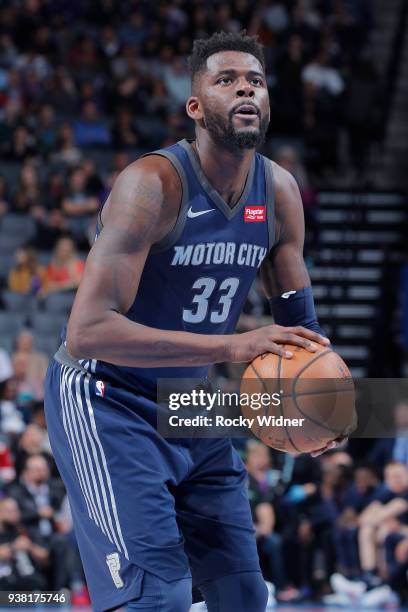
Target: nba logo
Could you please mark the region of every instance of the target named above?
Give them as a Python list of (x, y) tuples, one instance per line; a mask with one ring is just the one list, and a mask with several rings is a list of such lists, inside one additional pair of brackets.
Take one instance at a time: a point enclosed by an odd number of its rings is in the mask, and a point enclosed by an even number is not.
[(244, 215), (244, 222), (265, 222), (265, 206), (245, 206)]
[(96, 395), (102, 397), (104, 396), (104, 392), (105, 386), (103, 381), (99, 380), (97, 380), (95, 384), (96, 389), (95, 391)]

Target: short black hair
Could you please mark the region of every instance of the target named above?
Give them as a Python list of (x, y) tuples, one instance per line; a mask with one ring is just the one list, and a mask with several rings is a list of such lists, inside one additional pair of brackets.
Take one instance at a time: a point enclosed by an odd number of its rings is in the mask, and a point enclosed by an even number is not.
[(258, 36), (250, 36), (246, 34), (246, 29), (236, 33), (225, 32), (223, 31), (214, 33), (209, 39), (198, 39), (194, 41), (192, 52), (189, 58), (189, 65), (192, 82), (198, 73), (206, 69), (206, 60), (213, 54), (224, 51), (238, 51), (251, 54), (260, 62), (265, 73), (265, 58), (262, 44), (258, 42)]

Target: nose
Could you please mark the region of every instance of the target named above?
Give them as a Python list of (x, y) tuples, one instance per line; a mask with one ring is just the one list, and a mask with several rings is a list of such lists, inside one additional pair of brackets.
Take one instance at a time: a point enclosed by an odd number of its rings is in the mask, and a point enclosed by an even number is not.
[(245, 80), (243, 80), (239, 82), (236, 94), (239, 97), (246, 97), (253, 98), (255, 94), (254, 88)]

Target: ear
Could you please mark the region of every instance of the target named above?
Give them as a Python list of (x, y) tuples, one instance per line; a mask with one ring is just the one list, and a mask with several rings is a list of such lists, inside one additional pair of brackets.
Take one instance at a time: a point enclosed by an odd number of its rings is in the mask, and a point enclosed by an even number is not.
[(186, 105), (186, 111), (188, 116), (195, 121), (199, 121), (203, 118), (203, 114), (198, 96), (192, 96), (188, 98)]

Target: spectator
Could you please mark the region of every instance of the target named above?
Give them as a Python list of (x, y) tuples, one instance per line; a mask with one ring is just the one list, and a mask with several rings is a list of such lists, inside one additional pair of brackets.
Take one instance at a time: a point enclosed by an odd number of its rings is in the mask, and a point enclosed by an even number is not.
[(338, 592), (351, 596), (358, 588), (361, 594), (367, 588), (373, 589), (382, 585), (382, 566), (378, 563), (377, 547), (384, 551), (386, 540), (391, 547), (399, 542), (395, 535), (403, 531), (403, 525), (408, 524), (408, 469), (405, 465), (395, 462), (391, 462), (386, 465), (384, 473), (386, 489), (380, 492), (376, 497), (360, 514), (358, 518), (358, 535), (359, 553), (361, 568), (358, 586), (343, 577), (339, 578), (335, 575), (335, 585)]
[(395, 428), (394, 437), (382, 438), (376, 439), (373, 447), (369, 455), (369, 460), (379, 466), (379, 468), (383, 468), (385, 464), (393, 460), (399, 462), (403, 463), (408, 466), (408, 440), (407, 436), (408, 430), (408, 401), (404, 400), (397, 403), (394, 409), (393, 415)]
[(57, 148), (58, 152), (51, 156), (51, 162), (58, 164), (62, 164), (72, 168), (77, 166), (82, 161), (82, 154), (76, 143), (73, 130), (68, 123), (64, 123), (59, 129), (57, 141)]
[(337, 518), (333, 536), (335, 541), (338, 571), (347, 577), (353, 578), (359, 576), (360, 572), (360, 568), (357, 537), (358, 529), (358, 518), (360, 514), (369, 504), (380, 496), (384, 491), (384, 486), (380, 481), (376, 472), (372, 466), (363, 464), (355, 468), (353, 482), (346, 492), (344, 498), (341, 512)]
[(363, 580), (371, 587), (378, 583), (376, 560), (376, 544), (384, 542), (386, 536), (393, 531), (397, 531), (400, 524), (399, 519), (405, 520), (408, 515), (408, 467), (400, 463), (392, 462), (385, 467), (384, 476), (387, 490), (368, 506), (359, 517), (359, 548)]
[(97, 170), (95, 161), (91, 159), (87, 159), (83, 161), (83, 162), (81, 167), (84, 173), (86, 178), (85, 183), (85, 192), (90, 195), (98, 197), (98, 199), (104, 188), (104, 184)]
[(190, 82), (190, 77), (187, 68), (183, 59), (179, 57), (175, 57), (170, 64), (165, 65), (163, 72), (164, 83), (171, 99), (172, 99), (175, 110), (184, 106), (185, 100), (189, 97), (191, 85)]
[(50, 479), (50, 470), (46, 459), (41, 455), (31, 454), (25, 459), (19, 479), (13, 483), (9, 485), (8, 492), (17, 502), (21, 511), (22, 520), (26, 527), (37, 529), (43, 537), (48, 538), (51, 536), (54, 530), (54, 523), (55, 515), (61, 504), (64, 494), (64, 490), (60, 480)]
[[(18, 441), (15, 451), (15, 464), (17, 472), (17, 475), (20, 475), (27, 458), (27, 457), (41, 454), (47, 461), (52, 471), (53, 476), (58, 474), (54, 469), (54, 463), (51, 454), (51, 449), (46, 430), (39, 425), (31, 421), (26, 427)], [(33, 405), (34, 409), (39, 403), (34, 403)]]
[(385, 546), (386, 580), (395, 591), (406, 593), (406, 577), (408, 569), (408, 525), (404, 524), (398, 530), (387, 535), (385, 542)]
[(268, 447), (252, 439), (247, 445), (246, 465), (248, 473), (248, 494), (253, 514), (257, 537), (258, 548), (266, 578), (272, 582), (278, 590), (277, 597), (283, 601), (289, 601), (297, 598), (299, 594), (297, 590), (289, 586), (285, 571), (282, 547), (282, 538), (275, 528), (276, 524), (276, 515), (272, 501), (277, 502), (276, 491), (276, 486), (279, 480), (279, 471), (271, 469), (271, 456)]
[(54, 108), (58, 109), (60, 113), (67, 114), (71, 114), (77, 102), (77, 89), (75, 83), (66, 66), (57, 65), (48, 79), (44, 83), (44, 96), (47, 100)]
[(14, 292), (29, 295), (36, 295), (41, 291), (45, 290), (47, 281), (45, 268), (38, 263), (36, 254), (34, 249), (27, 247), (17, 249), (15, 256), (16, 265), (11, 270), (8, 277), (8, 288)]
[(20, 434), (24, 431), (25, 425), (22, 415), (18, 408), (16, 398), (16, 384), (14, 378), (14, 373), (11, 360), (6, 352), (0, 349), (0, 431), (11, 438)]
[(43, 384), (39, 378), (31, 375), (29, 369), (30, 357), (29, 353), (20, 351), (14, 353), (13, 358), (14, 379), (17, 387), (17, 401), (19, 406), (30, 406), (33, 401), (43, 400), (44, 392)]
[(1, 491), (10, 482), (14, 480), (16, 476), (16, 472), (13, 458), (10, 446), (9, 436), (5, 433), (0, 435), (0, 485)]
[(316, 193), (310, 183), (305, 167), (300, 160), (297, 151), (293, 147), (285, 146), (278, 151), (276, 157), (276, 162), (293, 175), (298, 185), (301, 194), (304, 210), (306, 229), (311, 234), (306, 236), (306, 246), (311, 246), (314, 251), (318, 251), (320, 246), (320, 237), (319, 224), (316, 215), (316, 208), (317, 198)]
[(142, 140), (140, 135), (134, 123), (134, 118), (129, 108), (123, 108), (118, 111), (112, 129), (112, 144), (117, 149), (129, 149), (141, 146)]
[(21, 162), (31, 159), (37, 156), (38, 152), (37, 147), (37, 143), (35, 137), (23, 124), (19, 126), (17, 126), (13, 134), (12, 139), (8, 153), (8, 156), (10, 160)]
[(18, 189), (14, 199), (13, 212), (20, 213), (32, 213), (36, 207), (43, 208), (44, 204), (43, 200), (43, 196), (37, 171), (32, 164), (26, 163), (23, 167), (21, 171)]
[(18, 353), (26, 354), (28, 358), (28, 369), (27, 374), (29, 378), (37, 380), (42, 384), (43, 384), (47, 367), (48, 367), (48, 359), (45, 354), (35, 349), (34, 335), (27, 329), (25, 329), (18, 334), (15, 341), (15, 352)]
[(340, 96), (344, 89), (344, 82), (338, 70), (330, 65), (330, 60), (327, 48), (323, 47), (312, 61), (306, 65), (302, 72), (302, 78), (304, 85), (305, 113), (305, 124), (307, 131), (307, 142), (313, 150), (316, 157), (313, 167), (317, 172), (323, 169), (335, 169), (337, 162), (337, 148), (338, 128), (340, 116)]
[(60, 480), (50, 478), (49, 466), (45, 458), (40, 455), (30, 455), (26, 460), (19, 479), (8, 486), (7, 492), (17, 503), (21, 513), (21, 520), (26, 529), (42, 538), (49, 551), (50, 558), (49, 577), (53, 590), (58, 590), (68, 585), (70, 578), (70, 565), (72, 557), (68, 540), (64, 535), (57, 533), (56, 528), (57, 524), (56, 519), (65, 493), (64, 488)]
[(57, 130), (55, 112), (55, 108), (49, 104), (45, 104), (40, 108), (38, 122), (36, 129), (38, 137), (38, 143), (41, 151), (44, 156), (48, 157), (49, 153), (55, 149), (57, 138)]
[(54, 171), (48, 175), (47, 185), (44, 196), (44, 202), (47, 210), (51, 210), (60, 207), (63, 198), (64, 192), (64, 176), (62, 172)]
[(86, 188), (87, 176), (82, 168), (78, 168), (72, 171), (69, 181), (69, 187), (68, 192), (62, 203), (62, 208), (69, 221), (69, 227), (78, 242), (82, 242), (87, 234), (89, 226), (95, 215), (99, 207), (99, 202), (97, 198), (87, 193)]
[(0, 347), (0, 391), (1, 389), (1, 385), (12, 377), (13, 373), (12, 364), (10, 357), (7, 351)]
[(61, 238), (56, 245), (52, 259), (46, 270), (47, 284), (47, 293), (58, 291), (64, 291), (76, 289), (79, 285), (80, 280), (84, 269), (84, 262), (77, 256), (73, 240), (69, 238)]
[(43, 569), (49, 564), (49, 552), (43, 540), (37, 533), (31, 534), (23, 524), (21, 518), (21, 514), (17, 502), (11, 497), (6, 497), (0, 500), (0, 590), (10, 591), (23, 590), (28, 591), (37, 589), (42, 590), (48, 588)]
[(46, 215), (36, 218), (36, 230), (35, 235), (29, 243), (34, 249), (41, 249), (45, 251), (52, 251), (60, 239), (64, 237), (71, 237), (68, 221), (61, 210), (58, 208), (52, 208)]
[(92, 101), (86, 101), (83, 107), (80, 120), (76, 121), (73, 126), (76, 141), (79, 146), (84, 148), (94, 146), (107, 146), (111, 144), (111, 138), (109, 129), (106, 123), (101, 117), (96, 103)]

